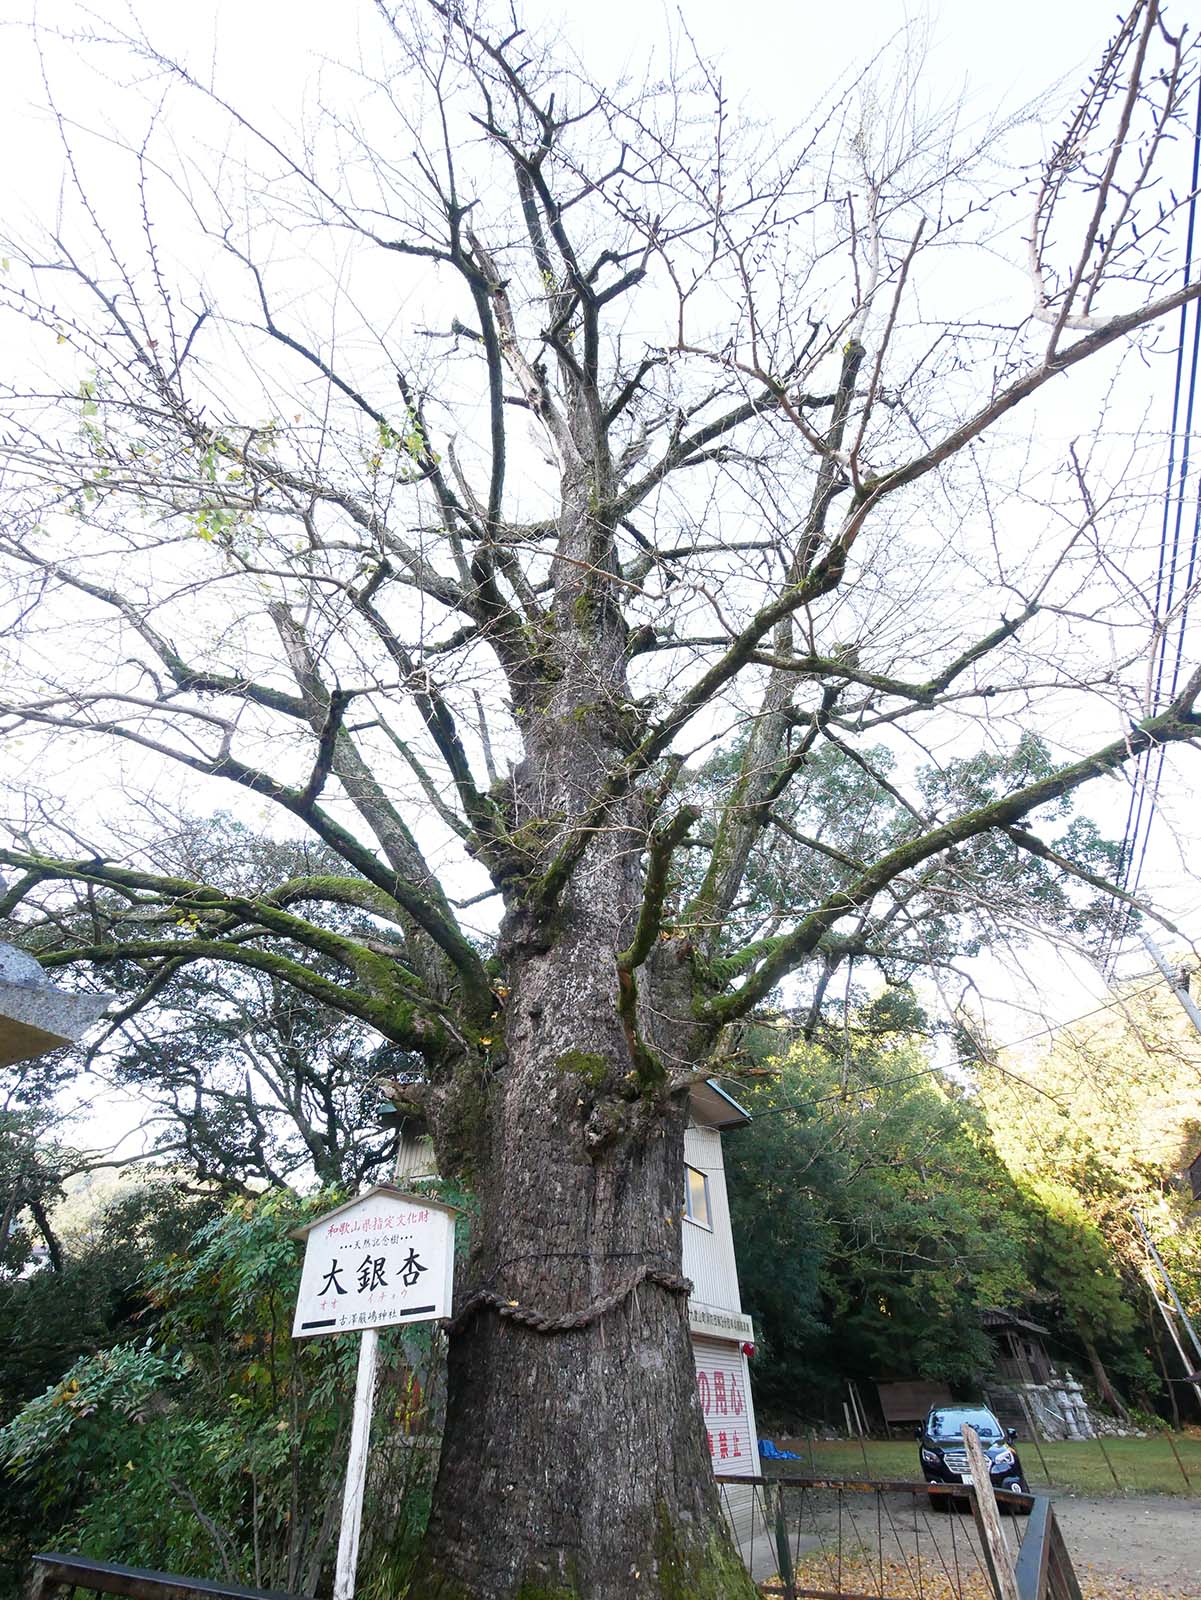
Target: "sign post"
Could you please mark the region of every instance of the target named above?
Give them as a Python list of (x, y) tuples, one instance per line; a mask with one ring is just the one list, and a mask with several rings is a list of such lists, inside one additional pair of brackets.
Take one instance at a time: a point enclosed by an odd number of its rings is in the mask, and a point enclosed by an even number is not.
[(381, 1327), (449, 1317), (452, 1303), (456, 1208), (381, 1184), (294, 1232), (306, 1246), (293, 1329), (296, 1339), (354, 1331), (361, 1335), (333, 1600), (353, 1600)]
[(368, 1458), (378, 1355), (379, 1330), (373, 1326), (361, 1334), (352, 1419), (352, 1425), (344, 1489), (333, 1595), (335, 1600), (353, 1600)]

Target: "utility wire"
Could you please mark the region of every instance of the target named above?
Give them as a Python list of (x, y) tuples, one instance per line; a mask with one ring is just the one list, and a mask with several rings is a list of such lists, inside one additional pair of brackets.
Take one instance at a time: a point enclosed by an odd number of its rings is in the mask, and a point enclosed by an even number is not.
[[(1199, 377), (1201, 373), (1201, 304), (1181, 306), (1173, 394), (1171, 426), (1153, 614), (1163, 625), (1156, 642), (1150, 712), (1162, 710), (1169, 654), (1173, 657), (1166, 699), (1175, 697), (1184, 659), (1185, 629), (1201, 544), (1201, 495), (1196, 495), (1188, 557), (1182, 582), (1178, 585)], [(1118, 883), (1127, 893), (1137, 894), (1145, 863), (1164, 768), (1165, 750), (1162, 746), (1141, 753), (1135, 764), (1122, 847)], [(1183, 276), (1186, 283), (1191, 279), (1197, 236), (1197, 196), (1201, 165), (1201, 80), (1199, 76), (1194, 131)], [(1115, 908), (1106, 965), (1111, 964), (1130, 927), (1131, 911)], [(1169, 621), (1179, 593), (1179, 616), (1174, 628)], [(1192, 320), (1192, 336), (1189, 340), (1189, 316)], [(1174, 633), (1174, 651), (1168, 635)]]

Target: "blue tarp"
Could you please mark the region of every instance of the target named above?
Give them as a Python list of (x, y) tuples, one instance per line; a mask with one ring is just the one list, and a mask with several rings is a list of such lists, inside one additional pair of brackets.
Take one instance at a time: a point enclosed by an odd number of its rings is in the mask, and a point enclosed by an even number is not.
[(796, 1452), (778, 1449), (771, 1439), (759, 1439), (758, 1444), (759, 1452), (761, 1457), (768, 1460), (798, 1460), (802, 1459)]

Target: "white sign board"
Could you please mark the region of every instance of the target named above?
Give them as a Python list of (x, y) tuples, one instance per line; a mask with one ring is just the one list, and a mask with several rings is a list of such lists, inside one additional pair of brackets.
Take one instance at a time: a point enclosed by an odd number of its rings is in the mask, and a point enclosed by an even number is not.
[(690, 1298), (688, 1306), (690, 1330), (695, 1335), (754, 1343), (754, 1330), (751, 1318), (743, 1314), (708, 1306)]
[(455, 1210), (434, 1201), (380, 1186), (325, 1216), (304, 1230), (306, 1247), (293, 1331), (296, 1338), (365, 1330), (409, 1322), (435, 1320), (451, 1315)]

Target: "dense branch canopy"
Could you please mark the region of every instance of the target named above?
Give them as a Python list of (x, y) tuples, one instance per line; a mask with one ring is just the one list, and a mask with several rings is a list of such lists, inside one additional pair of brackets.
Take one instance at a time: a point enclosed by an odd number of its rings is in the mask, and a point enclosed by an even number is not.
[[(492, 907), (545, 928), (587, 876), (595, 842), (615, 833), (644, 885), (613, 942), (622, 1017), (638, 1032), (640, 973), (659, 944), (686, 940), (693, 964), (692, 1038), (677, 1087), (729, 1024), (804, 969), (817, 1004), (840, 962), (877, 961), (889, 974), (955, 955), (954, 919), (988, 898), (989, 875), (1034, 873), (1068, 920), (1083, 913), (1063, 883), (1105, 888), (1105, 852), (1087, 830), (1048, 845), (1039, 829), (1078, 787), (1150, 748), (1196, 737), (1198, 672), (1164, 705), (1146, 699), (1146, 470), (1152, 446), (1104, 428), (1125, 349), (1156, 350), (1165, 318), (1201, 292), (1177, 273), (1176, 212), (1157, 185), (1196, 65), (1150, 0), (1136, 2), (1039, 171), (1005, 171), (993, 128), (966, 139), (950, 118), (916, 116), (903, 61), (893, 96), (865, 77), (794, 133), (740, 125), (704, 61), (659, 86), (611, 90), (546, 57), (502, 20), (416, 0), (409, 11), (375, 7), (379, 65), (314, 125), (276, 134), (146, 38), (113, 29), (89, 49), (139, 74), (120, 139), (93, 140), (57, 110), (68, 194), (51, 235), (11, 241), (0, 293), (17, 357), (5, 437), (3, 737), (33, 784), (10, 816), (5, 907), (51, 969), (132, 963), (146, 1004), (189, 963), (229, 962), (370, 1025), (438, 1071), (492, 1044), (505, 1002)], [(268, 886), (162, 868), (173, 769), (210, 805), (220, 783), (314, 835), (342, 867)], [(103, 821), (53, 778), (66, 761), (98, 774), (96, 749), (116, 754), (126, 794), (145, 798)], [(1057, 406), (1089, 442), (1060, 448)], [(41, 34), (50, 85), (64, 37)]]

